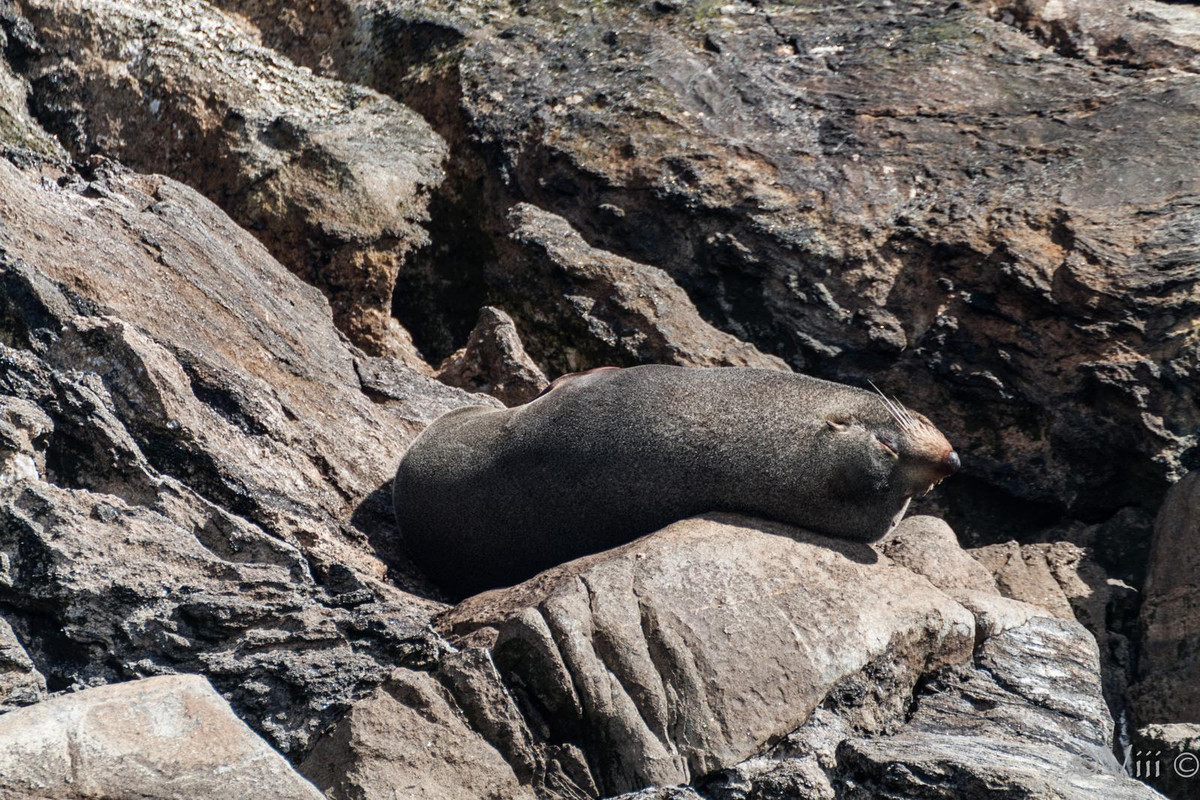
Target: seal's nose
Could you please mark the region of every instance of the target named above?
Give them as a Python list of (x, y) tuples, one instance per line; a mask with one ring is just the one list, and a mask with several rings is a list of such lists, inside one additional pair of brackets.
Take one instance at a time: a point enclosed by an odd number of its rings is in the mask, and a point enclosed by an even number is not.
[(956, 473), (961, 466), (960, 459), (956, 451), (951, 450), (945, 460), (950, 474)]

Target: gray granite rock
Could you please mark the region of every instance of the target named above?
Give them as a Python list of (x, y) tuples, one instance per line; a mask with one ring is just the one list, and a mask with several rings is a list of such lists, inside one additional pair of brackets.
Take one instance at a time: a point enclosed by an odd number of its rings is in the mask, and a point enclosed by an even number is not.
[(142, 798), (149, 800), (256, 798), (263, 800), (319, 800), (323, 795), (233, 714), (228, 705), (201, 676), (164, 676), (106, 686), (59, 696), (30, 707), (0, 715), (0, 795), (80, 800), (87, 798)]
[(534, 400), (550, 383), (540, 367), (527, 353), (515, 324), (510, 316), (500, 309), (486, 306), (480, 312), (479, 319), (466, 344), (443, 362), (437, 372), (438, 379), (451, 385), (490, 394), (510, 407)]

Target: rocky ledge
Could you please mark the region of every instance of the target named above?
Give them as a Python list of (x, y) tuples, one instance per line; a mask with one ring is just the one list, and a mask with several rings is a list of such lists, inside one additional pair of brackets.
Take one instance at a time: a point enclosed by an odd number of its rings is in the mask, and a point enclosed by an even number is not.
[[(1199, 11), (1188, 3), (1053, 2), (820, 4), (659, 0), (623, 3), (375, 0), (0, 1), (0, 798), (702, 798), (706, 800), (1194, 796), (1200, 764), (1200, 562), (1197, 558), (1197, 459), (1200, 243)], [(701, 367), (747, 365), (883, 385), (946, 429), (966, 465), (877, 546), (854, 545), (760, 520), (721, 515), (682, 520), (645, 538), (452, 605), (411, 565), (393, 521), (389, 483), (405, 447), (438, 415), (465, 405), (521, 404), (567, 370), (657, 362)]]

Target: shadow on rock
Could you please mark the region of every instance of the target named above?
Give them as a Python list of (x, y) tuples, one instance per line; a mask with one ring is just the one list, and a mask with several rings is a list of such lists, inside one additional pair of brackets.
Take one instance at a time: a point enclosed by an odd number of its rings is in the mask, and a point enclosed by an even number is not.
[(388, 580), (402, 590), (438, 602), (448, 602), (448, 597), (426, 577), (412, 561), (405, 549), (403, 539), (397, 527), (392, 500), (392, 482), (390, 478), (374, 490), (355, 508), (351, 517), (351, 524), (365, 535), (371, 549), (388, 566)]
[(858, 564), (873, 565), (879, 561), (879, 554), (871, 547), (865, 543), (833, 538), (782, 523), (724, 512), (713, 512), (708, 514), (700, 515), (696, 518), (723, 524), (730, 524), (768, 534), (787, 538), (799, 543), (823, 547), (835, 552)]

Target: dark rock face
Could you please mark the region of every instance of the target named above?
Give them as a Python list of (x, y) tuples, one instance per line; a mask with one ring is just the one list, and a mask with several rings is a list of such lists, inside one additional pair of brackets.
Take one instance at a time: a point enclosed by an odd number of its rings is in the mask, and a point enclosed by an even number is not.
[(1200, 725), (1192, 723), (1173, 723), (1169, 724), (1154, 724), (1138, 729), (1132, 739), (1130, 773), (1142, 779), (1167, 796), (1173, 798), (1185, 798), (1194, 794), (1196, 777), (1200, 774)]
[(0, 713), (44, 700), (46, 696), (46, 680), (38, 671), (7, 622), (0, 620)]
[(516, 193), (566, 218), (592, 243), (664, 269), (686, 288), (708, 319), (807, 370), (838, 378), (870, 373), (914, 406), (947, 409), (937, 421), (954, 441), (967, 441), (964, 461), (974, 473), (1025, 499), (1053, 497), (1073, 514), (1103, 515), (1126, 504), (1153, 502), (1196, 452), (1197, 403), (1188, 379), (1197, 368), (1198, 339), (1181, 321), (1196, 313), (1194, 243), (1200, 230), (1193, 206), (1200, 179), (1195, 159), (1197, 94), (1187, 72), (1152, 83), (1061, 56), (971, 8), (918, 2), (825, 14), (822, 6), (684, 5), (674, 12), (596, 10), (581, 17), (554, 3), (489, 8), (463, 53), (461, 80), (465, 113)]
[(516, 314), (528, 323), (525, 338), (554, 373), (566, 373), (609, 365), (631, 366), (644, 363), (665, 363), (686, 366), (741, 366), (788, 371), (787, 363), (711, 326), (701, 316), (685, 292), (664, 272), (592, 247), (564, 219), (526, 204), (517, 204), (508, 217), (513, 230), (501, 250), (501, 264), (492, 270), (491, 281), (506, 296), (521, 299)]

